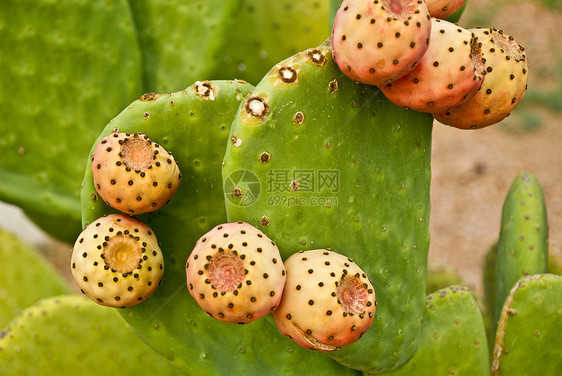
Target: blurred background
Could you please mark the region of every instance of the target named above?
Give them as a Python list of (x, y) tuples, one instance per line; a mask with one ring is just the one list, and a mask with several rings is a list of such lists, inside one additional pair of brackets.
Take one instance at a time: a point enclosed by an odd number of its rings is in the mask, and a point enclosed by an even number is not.
[[(562, 245), (562, 131), (562, 42), (558, 29), (562, 21), (562, 2), (558, 0), (469, 0), (466, 11), (458, 23), (465, 28), (480, 26), (502, 29), (526, 49), (530, 75), (527, 94), (520, 106), (507, 118), (499, 124), (477, 131), (462, 131), (436, 123), (434, 127), (433, 158), (430, 264), (436, 267), (449, 268), (461, 275), (469, 285), (481, 292), (481, 270), (484, 254), (498, 238), (502, 205), (512, 180), (522, 171), (531, 171), (543, 185), (549, 216), (551, 253), (560, 257)], [(0, 228), (10, 231), (40, 250), (64, 276), (70, 280), (68, 264), (71, 246), (68, 242), (55, 240), (29, 220), (18, 206), (0, 201)], [(227, 55), (222, 63), (228, 64), (230, 78), (244, 78), (249, 66), (243, 62), (230, 61)], [(272, 55), (266, 46), (261, 46), (260, 56), (270, 58), (274, 62), (293, 53), (290, 46), (286, 47), (281, 58)], [(310, 47), (314, 46), (318, 38), (310, 26), (304, 25), (302, 32), (310, 36)], [(312, 7), (322, 14), (326, 13), (328, 1), (319, 1)], [(182, 88), (192, 83), (180, 80), (170, 71), (165, 73)], [(151, 63), (151, 54), (144, 54), (145, 61)], [(319, 14), (303, 14), (313, 20)], [(94, 133), (102, 129), (105, 123), (101, 123)], [(298, 2), (283, 1), (285, 5)], [(0, 24), (0, 31), (6, 26)], [(113, 116), (119, 112), (113, 109)], [(162, 90), (174, 88), (166, 86)], [(251, 11), (249, 5), (245, 10)]]

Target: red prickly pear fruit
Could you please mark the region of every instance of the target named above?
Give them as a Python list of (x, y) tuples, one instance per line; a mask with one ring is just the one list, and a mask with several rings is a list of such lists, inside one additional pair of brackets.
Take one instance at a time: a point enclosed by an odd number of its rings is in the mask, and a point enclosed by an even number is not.
[(329, 250), (321, 249), (320, 250), (302, 251), (293, 255), (286, 260), (287, 279), (280, 305), (272, 314), (280, 331), (299, 345), (308, 349), (330, 352), (357, 341), (369, 328), (373, 322), (376, 305), (374, 288), (366, 274), (349, 258)]
[(79, 236), (73, 247), (71, 258), (71, 270), (75, 280), (83, 293), (95, 302), (101, 305), (115, 307), (127, 307), (135, 305), (147, 299), (156, 289), (159, 285), (163, 276), (164, 264), (162, 253), (155, 235), (148, 226), (136, 218), (122, 214), (111, 214), (100, 218), (88, 225)]
[(221, 224), (201, 237), (197, 242), (186, 263), (187, 286), (190, 293), (204, 311), (212, 317), (226, 322), (244, 324), (258, 319), (276, 309), (281, 298), (286, 276), (285, 269), (278, 249), (274, 242), (252, 225), (242, 222)]
[(114, 132), (101, 140), (97, 145), (92, 156), (92, 167), (94, 182), (97, 191), (104, 201), (112, 207), (128, 214), (138, 214), (157, 210), (169, 202), (179, 186), (181, 178), (181, 174), (178, 166), (172, 155), (161, 146), (153, 142), (145, 135), (137, 133), (132, 134)]
[(463, 6), (466, 0), (425, 0), (428, 9), (431, 16), (437, 18), (441, 19), (445, 19), (449, 17), (459, 9)]
[(476, 94), (482, 83), (484, 75), (484, 65), (478, 39), (469, 31), (447, 21), (432, 18), (432, 28), (429, 48), (414, 69), (405, 76), (386, 85), (380, 86), (381, 90), (389, 100), (396, 104), (416, 111), (433, 113), (440, 112), (461, 104)]
[(429, 12), (423, 0), (344, 0), (337, 12), (334, 22), (331, 39), (334, 59), (344, 74), (353, 80), (377, 86), (390, 82), (406, 74), (413, 69), (428, 47), (431, 28)]
[(461, 129), (479, 129), (499, 122), (509, 115), (514, 108), (519, 104), (525, 94), (527, 86), (528, 68), (524, 48), (517, 44), (513, 38), (494, 28), (485, 29), (470, 29), (476, 36), (481, 44), (482, 60), (485, 65), (485, 78), (481, 87), (475, 96), (462, 104), (442, 112), (434, 112), (434, 117), (440, 122)]

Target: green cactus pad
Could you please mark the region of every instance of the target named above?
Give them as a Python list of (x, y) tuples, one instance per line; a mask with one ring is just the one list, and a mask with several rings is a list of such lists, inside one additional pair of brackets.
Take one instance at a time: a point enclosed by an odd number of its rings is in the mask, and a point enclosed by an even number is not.
[(134, 376), (139, 375), (181, 375), (182, 373), (167, 360), (149, 347), (136, 336), (114, 309), (99, 306), (87, 299), (76, 294), (45, 299), (26, 309), (0, 333), (0, 360), (3, 375), (40, 375), (44, 376), (75, 375), (89, 376), (110, 375)]
[[(144, 133), (173, 153), (182, 173), (181, 185), (169, 204), (157, 211), (138, 217), (152, 228), (161, 244), (165, 260), (165, 270), (162, 284), (151, 297), (139, 305), (120, 311), (140, 337), (188, 373), (202, 375), (222, 375), (226, 374), (255, 375), (271, 374), (272, 370), (281, 375), (302, 375), (312, 368), (325, 375), (345, 375), (354, 373), (329, 359), (308, 353), (285, 338), (265, 318), (243, 326), (221, 322), (207, 316), (188, 292), (186, 284), (185, 263), (198, 238), (215, 226), (226, 221), (221, 179), (221, 166), (232, 120), (240, 102), (253, 87), (239, 82), (214, 81), (196, 83), (182, 92), (156, 97), (146, 101), (136, 101), (108, 124), (100, 139), (117, 127), (120, 131)], [(85, 177), (83, 193), (83, 211), (85, 224), (106, 213), (113, 212), (97, 196), (92, 180), (91, 169), (88, 165)]]
[(451, 269), (443, 267), (432, 267), (430, 264), (428, 272), (428, 277), (426, 287), (426, 293), (429, 294), (438, 290), (443, 289), (449, 286), (459, 286), (461, 285), (466, 286), (465, 282), (461, 276)]
[(417, 352), (406, 364), (397, 370), (385, 373), (389, 376), (414, 375), (444, 375), (467, 376), (489, 375), (489, 361), (486, 335), (483, 320), (475, 300), (468, 289), (460, 287), (450, 287), (428, 295)]
[(536, 375), (547, 376), (558, 376), (562, 367), (562, 340), (560, 336), (562, 325), (562, 277), (550, 274), (545, 274), (526, 277), (520, 280), (512, 290), (503, 307), (497, 333), (492, 365), (492, 376)]
[(2, 153), (0, 160), (0, 199), (22, 207), (40, 224), (50, 224), (46, 228), (55, 236), (69, 241), (80, 232), (80, 185), (83, 174), (83, 165), (91, 145), (106, 122), (139, 94), (141, 74), (139, 53), (128, 6), (126, 0), (96, 1), (63, 1), (10, 0), (2, 2), (0, 17), (0, 53), (3, 67), (0, 74), (0, 116), (0, 146)]
[(64, 281), (50, 264), (34, 249), (10, 233), (0, 229), (0, 275), (0, 329), (24, 309), (43, 298), (59, 295), (71, 292), (69, 285)]
[(214, 74), (213, 78), (225, 79), (234, 77), (246, 80), (254, 84), (260, 81), (273, 65), (281, 60), (302, 50), (322, 43), (330, 34), (328, 19), (329, 0), (278, 0), (274, 1), (252, 0), (239, 1), (239, 7), (235, 13), (231, 28), (226, 34), (224, 46), (218, 50), (215, 60), (220, 62), (219, 67)]
[(236, 10), (237, 0), (207, 0), (203, 1), (183, 0), (178, 1), (158, 0), (133, 0), (130, 4), (138, 34), (144, 64), (145, 90), (163, 93), (175, 92), (182, 89), (196, 80), (211, 79), (219, 62), (213, 58), (219, 49), (223, 47), (223, 43), (227, 33), (232, 32), (231, 27), (232, 19)]
[(406, 361), (414, 352), (423, 312), (427, 271), (431, 135), (432, 123), (430, 116), (400, 108), (389, 102), (376, 87), (357, 84), (344, 76), (332, 59), (330, 47), (326, 45), (297, 54), (274, 67), (242, 104), (232, 126), (231, 137), (224, 160), (223, 179), (229, 221), (244, 220), (257, 226), (276, 242), (284, 259), (300, 249), (330, 248), (334, 251), (351, 257), (370, 277), (375, 288), (378, 306), (374, 323), (360, 341), (330, 354), (338, 361), (353, 368), (380, 371), (394, 367)]
[(531, 173), (525, 172), (515, 178), (505, 200), (502, 213), (502, 222), (497, 251), (495, 286), (495, 306), (494, 311), (495, 323), (498, 320), (506, 298), (516, 282), (523, 276), (545, 273), (547, 269), (548, 249), (548, 228), (546, 208), (543, 192), (539, 182)]

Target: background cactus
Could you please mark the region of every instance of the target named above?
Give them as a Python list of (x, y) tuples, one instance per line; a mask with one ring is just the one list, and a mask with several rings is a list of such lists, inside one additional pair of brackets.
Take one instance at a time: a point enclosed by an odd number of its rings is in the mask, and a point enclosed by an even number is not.
[(114, 309), (99, 306), (84, 297), (73, 295), (67, 295), (44, 299), (26, 309), (5, 328), (0, 333), (0, 362), (5, 375), (69, 375), (78, 373), (84, 376), (106, 374), (136, 375), (153, 374), (178, 376), (184, 374), (167, 360), (154, 351), (134, 335)]
[(532, 374), (550, 376), (558, 375), (562, 366), (562, 355), (560, 335), (560, 325), (562, 313), (562, 278), (556, 275), (546, 274), (525, 277), (518, 281), (511, 291), (502, 310), (498, 327), (492, 365), (492, 376), (501, 375), (508, 376), (524, 374)]
[(489, 375), (489, 361), (486, 334), (482, 317), (475, 299), (467, 288), (452, 286), (428, 295), (426, 303), (422, 328), (419, 339), (418, 350), (406, 364), (394, 371), (386, 372), (385, 375), (444, 375), (448, 374), (473, 376), (480, 375)]
[(494, 301), (494, 313), (495, 323), (498, 319), (506, 298), (517, 281), (524, 276), (545, 273), (547, 269), (548, 251), (548, 225), (545, 201), (540, 184), (532, 174), (525, 172), (515, 178), (505, 200), (502, 215), (502, 225), (497, 247), (497, 256), (495, 265), (496, 271)]
[(0, 276), (0, 329), (23, 310), (43, 298), (72, 292), (70, 288), (66, 282), (39, 252), (8, 232), (0, 230)]
[(32, 219), (57, 237), (70, 242), (80, 231), (80, 185), (84, 161), (88, 156), (88, 150), (106, 122), (119, 110), (141, 93), (140, 56), (128, 4), (125, 0), (115, 0), (104, 2), (83, 2), (74, 0), (61, 3), (48, 1), (14, 1), (3, 1), (0, 16), (0, 38), (3, 70), (0, 74), (0, 94), (3, 99), (0, 103), (0, 145), (3, 151), (0, 161), (0, 199), (22, 207)]

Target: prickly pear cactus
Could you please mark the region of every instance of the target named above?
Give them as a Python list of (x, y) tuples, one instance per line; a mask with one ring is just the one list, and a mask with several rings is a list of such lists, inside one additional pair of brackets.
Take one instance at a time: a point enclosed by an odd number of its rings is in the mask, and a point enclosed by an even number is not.
[(45, 299), (26, 309), (0, 333), (0, 362), (4, 375), (42, 375), (47, 376), (79, 374), (84, 376), (95, 375), (137, 375), (152, 374), (176, 376), (183, 374), (167, 360), (145, 344), (133, 333), (115, 310), (97, 305), (86, 298), (75, 295), (70, 295)]
[(217, 51), (215, 59), (220, 63), (212, 78), (224, 79), (233, 77), (243, 79), (255, 84), (260, 81), (263, 76), (277, 62), (302, 50), (322, 43), (330, 34), (330, 25), (328, 21), (329, 0), (278, 0), (274, 1), (252, 0), (238, 1), (237, 11), (233, 14), (232, 29), (227, 33), (223, 47)]
[(498, 244), (496, 266), (495, 291), (495, 320), (498, 320), (506, 298), (515, 284), (521, 277), (534, 274), (545, 273), (547, 269), (548, 249), (548, 227), (546, 209), (543, 192), (539, 182), (531, 173), (525, 172), (515, 178), (505, 200), (502, 213), (502, 224)]
[(242, 79), (256, 84), (270, 67), (282, 59), (304, 49), (321, 43), (330, 33), (328, 19), (328, 0), (275, 1), (251, 0), (213, 0), (201, 1), (185, 0), (170, 2), (166, 0), (136, 0), (130, 2), (135, 21), (139, 31), (139, 37), (145, 64), (144, 73), (148, 91), (169, 92), (179, 90), (195, 80), (214, 79)]
[(404, 366), (396, 370), (384, 374), (389, 376), (410, 375), (464, 375), (468, 376), (489, 375), (489, 361), (486, 335), (483, 321), (476, 302), (469, 290), (465, 288), (452, 286), (448, 288), (440, 290), (428, 295), (424, 315), (417, 352)]
[(61, 2), (22, 0), (2, 1), (0, 16), (0, 32), (2, 63), (3, 68), (0, 74), (0, 94), (3, 98), (0, 104), (0, 147), (2, 151), (0, 162), (0, 199), (22, 207), (36, 221), (55, 236), (70, 242), (80, 231), (80, 185), (85, 161), (91, 144), (108, 120), (140, 93), (140, 57), (127, 2), (123, 0), (115, 0), (100, 2), (85, 2), (76, 0)]
[(0, 229), (0, 275), (0, 329), (24, 309), (43, 298), (68, 293), (72, 290), (69, 286), (46, 260), (34, 249), (10, 233)]
[(562, 277), (550, 274), (545, 274), (526, 277), (517, 282), (507, 298), (502, 310), (497, 332), (492, 364), (492, 376), (537, 375), (552, 376), (559, 375), (562, 368), (562, 343), (560, 336), (562, 317)]
[(218, 63), (213, 57), (222, 46), (226, 33), (231, 32), (231, 20), (236, 10), (236, 0), (209, 0), (203, 1), (183, 0), (171, 2), (166, 0), (137, 0), (129, 2), (138, 33), (144, 64), (145, 89), (149, 91), (169, 93), (180, 90), (196, 80), (210, 79)]
[[(198, 238), (212, 228), (226, 221), (221, 179), (221, 166), (232, 120), (241, 101), (253, 87), (237, 81), (197, 82), (182, 92), (166, 95), (149, 96), (132, 104), (109, 123), (99, 139), (112, 132), (114, 127), (123, 132), (141, 132), (173, 153), (182, 173), (182, 182), (172, 201), (160, 210), (138, 217), (151, 227), (162, 246), (165, 268), (163, 282), (149, 299), (134, 307), (120, 311), (139, 336), (189, 374), (223, 375), (228, 373), (249, 375), (256, 374), (270, 374), (272, 369), (282, 375), (302, 375), (312, 368), (326, 375), (345, 375), (354, 373), (329, 359), (308, 353), (280, 335), (275, 327), (264, 319), (245, 325), (236, 325), (219, 321), (207, 316), (188, 292), (186, 282), (185, 263)], [(83, 212), (85, 224), (112, 210), (99, 199), (93, 186), (91, 168), (87, 167), (83, 192)]]
[(404, 363), (414, 352), (423, 314), (427, 269), (431, 134), (432, 122), (429, 116), (400, 108), (388, 102), (376, 87), (357, 84), (343, 75), (332, 59), (330, 46), (325, 45), (315, 49), (306, 50), (276, 65), (242, 103), (231, 130), (231, 139), (225, 155), (223, 173), (226, 206), (229, 221), (243, 220), (257, 226), (276, 242), (284, 259), (302, 249), (327, 248), (350, 257), (366, 271), (375, 288), (378, 305), (373, 325), (360, 341), (330, 354), (338, 361), (353, 368), (369, 371), (390, 369)]

